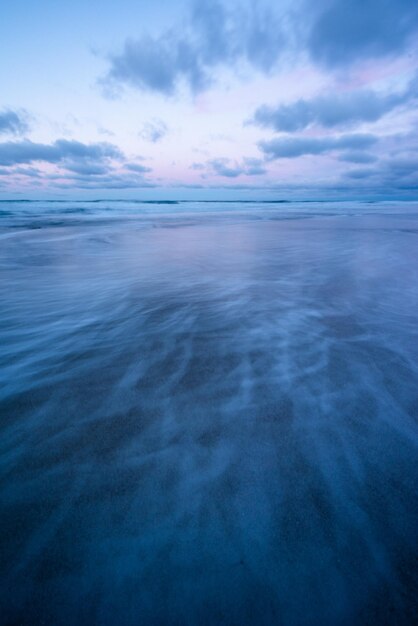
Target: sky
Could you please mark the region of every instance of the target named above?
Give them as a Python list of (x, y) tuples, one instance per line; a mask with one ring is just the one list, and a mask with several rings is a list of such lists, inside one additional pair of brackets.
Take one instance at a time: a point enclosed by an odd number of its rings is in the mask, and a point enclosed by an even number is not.
[(7, 198), (71, 197), (84, 198), (284, 199), (417, 198), (418, 185), (418, 4), (415, 0), (175, 0), (63, 1), (15, 0), (0, 5), (0, 196)]

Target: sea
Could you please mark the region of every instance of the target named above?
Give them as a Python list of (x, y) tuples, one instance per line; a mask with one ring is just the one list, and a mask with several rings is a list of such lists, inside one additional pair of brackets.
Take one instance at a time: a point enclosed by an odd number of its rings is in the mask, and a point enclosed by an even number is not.
[(0, 201), (0, 624), (18, 626), (207, 626), (412, 626), (418, 619), (418, 202), (254, 202), (28, 201)]

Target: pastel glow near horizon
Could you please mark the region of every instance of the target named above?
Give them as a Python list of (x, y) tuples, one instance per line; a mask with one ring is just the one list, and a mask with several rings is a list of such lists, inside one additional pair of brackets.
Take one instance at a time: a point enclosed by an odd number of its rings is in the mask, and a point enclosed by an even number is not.
[(3, 89), (0, 104), (0, 195), (5, 198), (35, 197), (224, 199), (415, 198), (418, 187), (418, 3), (414, 0), (321, 0), (317, 2), (200, 0), (195, 2), (161, 1), (81, 2), (64, 3), (17, 0), (0, 9), (0, 78)]

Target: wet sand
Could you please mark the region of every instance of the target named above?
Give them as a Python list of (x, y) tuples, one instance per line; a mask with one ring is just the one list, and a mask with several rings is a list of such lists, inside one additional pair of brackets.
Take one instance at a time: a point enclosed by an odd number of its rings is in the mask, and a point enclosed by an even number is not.
[(198, 625), (410, 625), (417, 619), (418, 471), (418, 205), (267, 205), (101, 206), (3, 207), (0, 223), (0, 441), (1, 563), (0, 619), (3, 624)]

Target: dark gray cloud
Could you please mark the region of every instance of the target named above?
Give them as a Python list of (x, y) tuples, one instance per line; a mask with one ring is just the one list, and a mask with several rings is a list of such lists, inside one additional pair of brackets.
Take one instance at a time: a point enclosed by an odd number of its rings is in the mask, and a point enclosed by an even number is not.
[(9, 134), (18, 135), (23, 134), (28, 131), (29, 127), (28, 120), (28, 115), (23, 111), (18, 111), (7, 109), (0, 112), (0, 134)]
[(291, 197), (302, 198), (321, 198), (321, 199), (358, 197), (364, 199), (368, 197), (385, 198), (416, 198), (418, 190), (418, 151), (411, 151), (408, 156), (383, 159), (373, 167), (351, 168), (345, 171), (342, 175), (338, 174), (335, 177), (332, 173), (327, 180), (286, 183), (263, 181), (262, 186), (255, 183), (236, 183), (234, 179), (223, 185), (218, 182), (205, 185), (206, 189), (246, 189), (254, 191), (259, 190), (263, 192), (270, 190), (282, 193), (285, 200)]
[(183, 78), (189, 83), (193, 91), (197, 91), (203, 87), (206, 81), (204, 74), (198, 63), (195, 52), (187, 41), (178, 40), (171, 32), (157, 39), (145, 36), (138, 40), (129, 39), (125, 43), (122, 53), (111, 58), (111, 67), (104, 82), (108, 84), (127, 84), (136, 88), (160, 92), (168, 95), (173, 93), (179, 79)]
[(372, 168), (354, 168), (344, 172), (342, 179), (356, 181), (356, 184), (362, 185), (388, 196), (402, 192), (412, 192), (416, 193), (418, 189), (418, 155), (401, 158), (389, 158), (382, 161), (379, 165)]
[[(41, 178), (42, 178), (42, 172), (37, 168), (32, 167), (28, 166), (29, 167), (25, 167), (17, 166), (19, 167), (14, 167), (13, 172), (13, 174), (18, 174), (26, 177)], [(10, 174), (10, 169), (6, 169), (8, 170), (3, 170), (5, 173)]]
[(148, 167), (140, 164), (134, 163), (126, 163), (125, 165), (124, 163), (124, 168), (129, 170), (130, 171), (142, 174), (152, 172), (151, 168)]
[(213, 169), (215, 173), (221, 176), (232, 178), (238, 177), (244, 173), (243, 167), (236, 165), (231, 165), (231, 161), (229, 159), (221, 158), (210, 160), (209, 164)]
[[(334, 68), (345, 67), (359, 61), (403, 52), (418, 32), (418, 2), (413, 0), (319, 0), (315, 3), (297, 0), (292, 7), (252, 0), (229, 1), (221, 0), (194, 0), (183, 26), (176, 25), (157, 36), (143, 34), (126, 40), (121, 51), (110, 56), (108, 72), (100, 81), (107, 92), (116, 95), (122, 85), (169, 95), (175, 92), (180, 83), (184, 83), (194, 92), (202, 91), (212, 83), (217, 69), (224, 67), (233, 68), (244, 61), (258, 71), (268, 73), (278, 66), (278, 61), (284, 54), (292, 56), (308, 53), (314, 62)], [(374, 108), (384, 104), (375, 102), (369, 103), (371, 116)]]
[(319, 96), (309, 99), (301, 99), (291, 104), (274, 107), (263, 105), (257, 109), (252, 120), (256, 125), (280, 131), (292, 132), (299, 131), (311, 126), (316, 125), (327, 128), (340, 127), (345, 127), (364, 122), (374, 122), (395, 108), (418, 98), (418, 81), (415, 77), (404, 91), (390, 94), (380, 94), (368, 89), (348, 93)]
[(283, 131), (290, 132), (299, 131), (313, 125), (321, 126), (326, 128), (339, 127), (346, 127), (357, 123), (377, 121), (385, 114), (403, 102), (403, 98), (395, 95), (387, 96), (379, 96), (371, 90), (349, 94), (337, 94), (326, 97), (322, 96), (308, 100), (302, 99), (290, 105), (281, 105), (277, 107), (261, 106), (255, 113), (254, 122), (260, 126), (274, 129), (276, 131)]
[(285, 46), (285, 38), (280, 20), (271, 9), (259, 2), (253, 2), (236, 4), (230, 3), (223, 3), (216, 0), (196, 0), (193, 5), (191, 22), (193, 30), (193, 38), (196, 51), (204, 67), (233, 63), (240, 60), (245, 60), (262, 72), (269, 72), (275, 65)]
[(88, 161), (99, 162), (109, 158), (114, 158), (118, 159), (122, 157), (120, 150), (112, 144), (106, 143), (84, 144), (80, 142), (71, 140), (60, 139), (51, 144), (47, 144), (35, 143), (28, 140), (0, 143), (0, 165), (12, 165), (28, 163), (39, 161), (51, 163), (57, 163), (68, 161), (71, 166), (73, 161)]
[(386, 180), (389, 180), (391, 185), (408, 185), (418, 187), (418, 155), (416, 154), (408, 157), (388, 159), (383, 164), (382, 170), (385, 176)]
[[(208, 87), (213, 81), (217, 68), (234, 67), (244, 61), (258, 71), (268, 73), (274, 69), (282, 56), (308, 53), (314, 62), (334, 68), (345, 67), (359, 61), (403, 52), (418, 32), (418, 2), (413, 0), (320, 0), (315, 3), (297, 0), (293, 7), (269, 6), (264, 1), (244, 0), (232, 2), (221, 0), (195, 0), (182, 28), (174, 26), (157, 36), (144, 35), (126, 40), (122, 50), (109, 58), (109, 70), (101, 81), (107, 91), (116, 94), (122, 85), (169, 95), (175, 92), (180, 83), (184, 83), (195, 93)], [(372, 101), (365, 104), (369, 116), (374, 119), (381, 114), (380, 109), (393, 106), (390, 101), (380, 101), (371, 94)], [(298, 116), (306, 115), (310, 124), (311, 114), (328, 119), (329, 109), (318, 113), (306, 111), (301, 103)], [(292, 124), (292, 111), (283, 111), (281, 124)], [(356, 102), (351, 102), (352, 114), (356, 119)], [(337, 102), (341, 115), (345, 117), (343, 104)], [(326, 109), (326, 101), (316, 106)], [(294, 126), (295, 130), (304, 126)]]
[(137, 39), (127, 39), (121, 53), (111, 56), (109, 70), (102, 82), (107, 88), (125, 84), (141, 89), (154, 91), (169, 95), (173, 93), (181, 82), (185, 82), (194, 93), (204, 89), (212, 82), (214, 69), (223, 66), (231, 66), (241, 61), (247, 62), (259, 71), (268, 72), (275, 66), (285, 46), (285, 42), (280, 22), (271, 10), (259, 3), (223, 3), (218, 0), (194, 0), (187, 28), (182, 31), (169, 30), (158, 37), (143, 36)]
[(77, 174), (84, 175), (101, 175), (109, 173), (109, 166), (101, 164), (97, 164), (89, 162), (81, 162), (79, 163), (72, 163), (64, 166), (66, 170)]
[[(38, 180), (42, 180), (48, 183), (51, 187), (63, 189), (79, 188), (86, 189), (112, 189), (139, 188), (153, 185), (143, 177), (152, 170), (143, 164), (132, 163), (125, 163), (125, 157), (117, 147), (109, 143), (85, 144), (79, 142), (60, 139), (51, 144), (42, 144), (29, 141), (9, 142), (0, 143), (0, 165), (5, 166), (0, 168), (0, 176), (9, 183), (13, 185), (15, 180), (20, 185), (24, 182), (30, 186)], [(46, 172), (30, 166), (38, 162), (48, 163), (57, 166), (53, 171)]]
[[(415, 133), (391, 135), (380, 139), (379, 160), (371, 164), (365, 163), (364, 167), (359, 166), (347, 168), (341, 175), (342, 184), (357, 184), (359, 191), (370, 190), (384, 196), (401, 196), (405, 194), (416, 194), (418, 190), (418, 147)], [(397, 150), (393, 150), (393, 146), (397, 146)]]
[(254, 176), (261, 175), (266, 173), (265, 163), (261, 159), (246, 157), (242, 160), (244, 161), (244, 169), (246, 175)]
[(199, 171), (205, 170), (205, 166), (203, 163), (195, 162), (190, 166), (190, 169), (194, 170)]
[(145, 123), (139, 133), (140, 137), (152, 143), (156, 143), (166, 136), (168, 132), (168, 128), (164, 121), (159, 119), (155, 119), (150, 122)]
[(387, 167), (396, 175), (405, 176), (409, 175), (413, 173), (418, 175), (418, 154), (408, 158), (399, 158), (391, 159), (386, 162)]
[(43, 172), (30, 167), (18, 167), (0, 168), (0, 180), (11, 186), (22, 185), (31, 187), (42, 182), (47, 183), (49, 188), (66, 189), (128, 189), (154, 187), (155, 184), (144, 178), (144, 172), (126, 171), (120, 171), (110, 165), (95, 169), (86, 165), (81, 164), (79, 168), (62, 166), (53, 173)]
[(352, 151), (344, 153), (339, 156), (339, 160), (345, 162), (359, 164), (369, 164), (377, 161), (379, 159), (375, 155), (365, 152), (358, 152)]
[(412, 36), (418, 29), (418, 4), (416, 0), (332, 0), (327, 2), (322, 2), (318, 5), (310, 5), (308, 11), (312, 9), (317, 12), (310, 30), (307, 43), (309, 52), (314, 60), (329, 67), (345, 66), (367, 58), (375, 58), (398, 53), (405, 49)]
[(105, 189), (131, 189), (152, 188), (157, 186), (141, 176), (137, 176), (113, 173), (110, 173), (105, 176), (85, 176), (81, 175), (72, 177), (63, 177), (56, 180), (52, 187), (63, 189), (68, 189), (70, 190), (75, 188), (82, 189), (104, 190)]
[(371, 168), (359, 168), (357, 169), (352, 169), (348, 171), (344, 174), (345, 177), (354, 179), (358, 180), (359, 179), (368, 179), (376, 175), (379, 172), (375, 169)]
[[(262, 160), (254, 158), (244, 158), (241, 164), (237, 163), (225, 158), (217, 158), (219, 159), (214, 159), (208, 162), (208, 164), (213, 170), (217, 174), (224, 177), (235, 178), (242, 175), (253, 176), (261, 175), (266, 173), (266, 169)], [(197, 169), (196, 166), (192, 169)]]
[(317, 155), (335, 151), (352, 150), (364, 150), (369, 148), (377, 142), (377, 137), (370, 134), (349, 134), (336, 137), (281, 137), (259, 142), (259, 147), (268, 159), (291, 158), (296, 158), (305, 155)]

